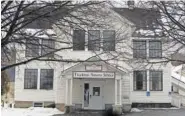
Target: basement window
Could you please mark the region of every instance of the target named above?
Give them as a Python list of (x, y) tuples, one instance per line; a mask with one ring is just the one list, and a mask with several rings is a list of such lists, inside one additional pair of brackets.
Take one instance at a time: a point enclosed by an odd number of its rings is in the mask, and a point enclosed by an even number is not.
[(33, 107), (44, 107), (44, 103), (42, 102), (34, 102), (33, 105)]

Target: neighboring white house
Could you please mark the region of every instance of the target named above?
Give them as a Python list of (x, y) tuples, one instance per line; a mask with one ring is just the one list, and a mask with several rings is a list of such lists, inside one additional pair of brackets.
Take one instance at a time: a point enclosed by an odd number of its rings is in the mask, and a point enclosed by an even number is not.
[[(108, 25), (104, 28), (84, 27), (86, 31), (78, 29), (65, 29), (75, 36), (69, 36), (67, 37), (62, 35), (62, 31), (54, 25), (52, 29), (45, 29), (56, 35), (56, 39), (71, 40), (73, 45), (73, 49), (59, 51), (54, 54), (60, 55), (64, 59), (86, 60), (86, 62), (76, 63), (71, 63), (47, 61), (38, 61), (36, 60), (20, 66), (16, 67), (15, 88), (15, 107), (29, 107), (35, 105), (42, 105), (47, 106), (55, 104), (58, 109), (64, 110), (65, 106), (70, 106), (76, 109), (82, 109), (103, 110), (112, 107), (118, 109), (123, 109), (123, 111), (129, 111), (131, 107), (171, 107), (171, 63), (164, 64), (158, 63), (152, 64), (148, 64), (147, 61), (155, 61), (157, 62), (162, 60), (161, 56), (165, 56), (165, 42), (160, 40), (164, 37), (159, 34), (155, 36), (152, 32), (146, 34), (145, 31), (151, 29), (156, 23), (154, 19), (156, 17), (160, 18), (154, 11), (138, 8), (131, 9), (127, 8), (117, 8), (114, 9), (108, 8), (99, 8), (107, 13), (106, 18), (103, 22)], [(36, 50), (37, 53), (42, 54), (43, 52), (41, 48), (34, 46), (29, 46), (29, 50), (25, 45), (24, 49), (20, 48), (20, 52), (19, 56), (22, 56), (22, 60), (26, 57), (31, 57), (35, 55), (31, 50)], [(60, 48), (60, 44), (56, 45), (48, 40), (43, 40), (42, 43)], [(118, 55), (117, 59), (113, 59), (107, 62), (103, 61), (110, 57), (111, 59), (111, 55)], [(93, 45), (90, 41), (94, 36), (98, 43)], [(36, 30), (30, 28), (26, 30), (31, 33)], [(147, 26), (147, 29), (142, 28), (142, 26)], [(87, 46), (83, 43), (89, 43)], [(76, 43), (81, 45), (79, 47)]]
[(185, 69), (183, 63), (182, 65), (176, 66), (173, 67), (172, 70), (173, 68), (172, 75), (172, 90), (173, 94), (172, 99), (172, 104), (179, 107), (184, 106), (185, 106)]

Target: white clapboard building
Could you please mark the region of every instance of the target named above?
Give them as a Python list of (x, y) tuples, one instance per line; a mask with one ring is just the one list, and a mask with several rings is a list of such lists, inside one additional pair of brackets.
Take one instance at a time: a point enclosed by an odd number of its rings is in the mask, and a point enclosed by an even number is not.
[[(171, 63), (155, 63), (151, 64), (147, 62), (158, 62), (162, 61), (162, 56), (166, 56), (165, 47), (166, 47), (165, 42), (160, 39), (165, 38), (160, 32), (156, 33), (149, 30), (156, 26), (155, 18), (160, 18), (160, 14), (157, 14), (153, 9), (131, 8), (120, 8), (96, 7), (100, 9), (96, 12), (103, 15), (100, 17), (91, 17), (108, 25), (103, 27), (93, 27), (95, 26), (86, 27), (82, 30), (78, 28), (66, 28), (67, 31), (74, 36), (64, 35), (62, 30), (53, 24), (50, 28), (45, 28), (49, 26), (43, 26), (47, 32), (52, 34), (56, 40), (71, 41), (71, 45), (56, 44), (50, 41), (51, 38), (42, 35), (40, 38), (46, 38), (43, 40), (37, 40), (41, 43), (52, 47), (59, 48), (62, 46), (67, 46), (73, 45), (72, 49), (67, 49), (58, 51), (49, 58), (59, 58), (67, 62), (53, 61), (49, 61), (35, 60), (25, 64), (16, 67), (15, 84), (15, 107), (22, 107), (41, 106), (50, 107), (54, 106), (63, 111), (66, 107), (72, 110), (79, 110), (83, 109), (92, 110), (104, 110), (110, 108), (122, 111), (129, 111), (133, 107), (171, 107)], [(19, 61), (28, 58), (35, 56), (35, 52), (39, 54), (50, 50), (35, 46), (29, 46), (21, 47), (17, 57)], [(38, 30), (35, 25), (25, 28), (30, 34)], [(70, 60), (85, 60), (85, 62), (70, 62)], [(95, 39), (98, 44), (92, 44), (91, 40)], [(118, 56), (113, 59), (112, 56)], [(106, 16), (102, 14), (106, 12)]]

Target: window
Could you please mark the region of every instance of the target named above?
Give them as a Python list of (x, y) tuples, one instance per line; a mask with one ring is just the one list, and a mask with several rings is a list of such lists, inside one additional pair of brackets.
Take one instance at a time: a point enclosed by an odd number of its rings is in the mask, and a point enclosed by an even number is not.
[[(55, 45), (55, 44), (54, 40), (49, 39), (47, 40), (48, 39), (44, 39), (43, 38), (42, 43), (41, 55), (44, 55), (53, 51), (54, 51)], [(46, 55), (49, 57), (54, 57), (54, 53), (50, 53), (52, 54)]]
[(146, 58), (146, 41), (144, 40), (134, 40), (133, 43), (133, 57), (136, 58)]
[(101, 50), (100, 49), (100, 31), (98, 30), (89, 30), (88, 33), (88, 50), (97, 51)]
[(103, 50), (106, 51), (115, 51), (115, 31), (109, 30), (104, 30), (103, 33)]
[(40, 43), (39, 45), (39, 39), (33, 40), (31, 40), (27, 39), (26, 42), (26, 54), (25, 52), (26, 57), (35, 57), (39, 56), (39, 47)]
[(24, 85), (24, 89), (37, 89), (37, 84), (38, 70), (36, 69), (25, 69)]
[(153, 91), (162, 91), (163, 87), (162, 89), (162, 71), (151, 71), (149, 72), (150, 82), (150, 90)]
[(85, 31), (83, 30), (74, 30), (73, 33), (73, 50), (85, 50)]
[(152, 58), (161, 58), (162, 56), (162, 46), (161, 41), (149, 41), (149, 57)]
[(147, 86), (147, 78), (146, 71), (134, 71), (134, 90), (146, 90)]
[(53, 71), (54, 73), (53, 69), (41, 69), (40, 74), (40, 89), (53, 89)]
[(93, 96), (100, 96), (100, 87), (93, 87)]

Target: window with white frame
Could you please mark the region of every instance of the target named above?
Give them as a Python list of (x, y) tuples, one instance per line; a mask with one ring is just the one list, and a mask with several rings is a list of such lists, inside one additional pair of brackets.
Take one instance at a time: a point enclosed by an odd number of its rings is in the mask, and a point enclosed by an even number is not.
[[(113, 30), (102, 30), (104, 31), (96, 30), (88, 30), (88, 50), (93, 51), (100, 51), (101, 46), (102, 48), (102, 50), (105, 51), (115, 51), (115, 31)], [(74, 30), (73, 33), (73, 48), (74, 52), (76, 50), (85, 50), (85, 34), (86, 34), (85, 30)], [(101, 42), (103, 42), (102, 46), (101, 43)]]
[(53, 79), (54, 73), (53, 69), (41, 69), (40, 72), (40, 89), (53, 89)]
[(147, 56), (146, 42), (146, 40), (133, 40), (133, 57), (136, 58), (146, 58)]
[(26, 39), (26, 49), (25, 56), (28, 57), (35, 57), (39, 56), (39, 48), (40, 44), (39, 39), (33, 39), (35, 40), (31, 39)]
[(37, 89), (37, 85), (38, 71), (37, 69), (25, 69), (24, 85), (24, 89)]
[(163, 79), (162, 78), (163, 72), (161, 71), (150, 70), (149, 72), (150, 84), (149, 82), (150, 87), (150, 91), (162, 91), (163, 89)]
[(83, 30), (74, 30), (73, 33), (73, 50), (85, 50), (85, 31)]
[(133, 80), (134, 84), (133, 83), (134, 87), (133, 85), (135, 91), (143, 91), (147, 89), (147, 71), (135, 71), (133, 72), (134, 80), (133, 78), (134, 82)]
[[(54, 57), (54, 53), (53, 52), (55, 49), (54, 50), (55, 46), (55, 41), (51, 39), (42, 39), (42, 44), (41, 55), (42, 55), (48, 54), (48, 55), (46, 56), (49, 57)], [(51, 54), (49, 54), (48, 53), (49, 53)]]
[(100, 30), (89, 30), (88, 33), (88, 50), (97, 51), (101, 50), (100, 49)]
[(113, 30), (104, 30), (103, 33), (103, 51), (115, 51), (115, 31)]
[(161, 58), (162, 56), (162, 45), (161, 41), (160, 41), (152, 40), (154, 41), (149, 41), (149, 58)]

